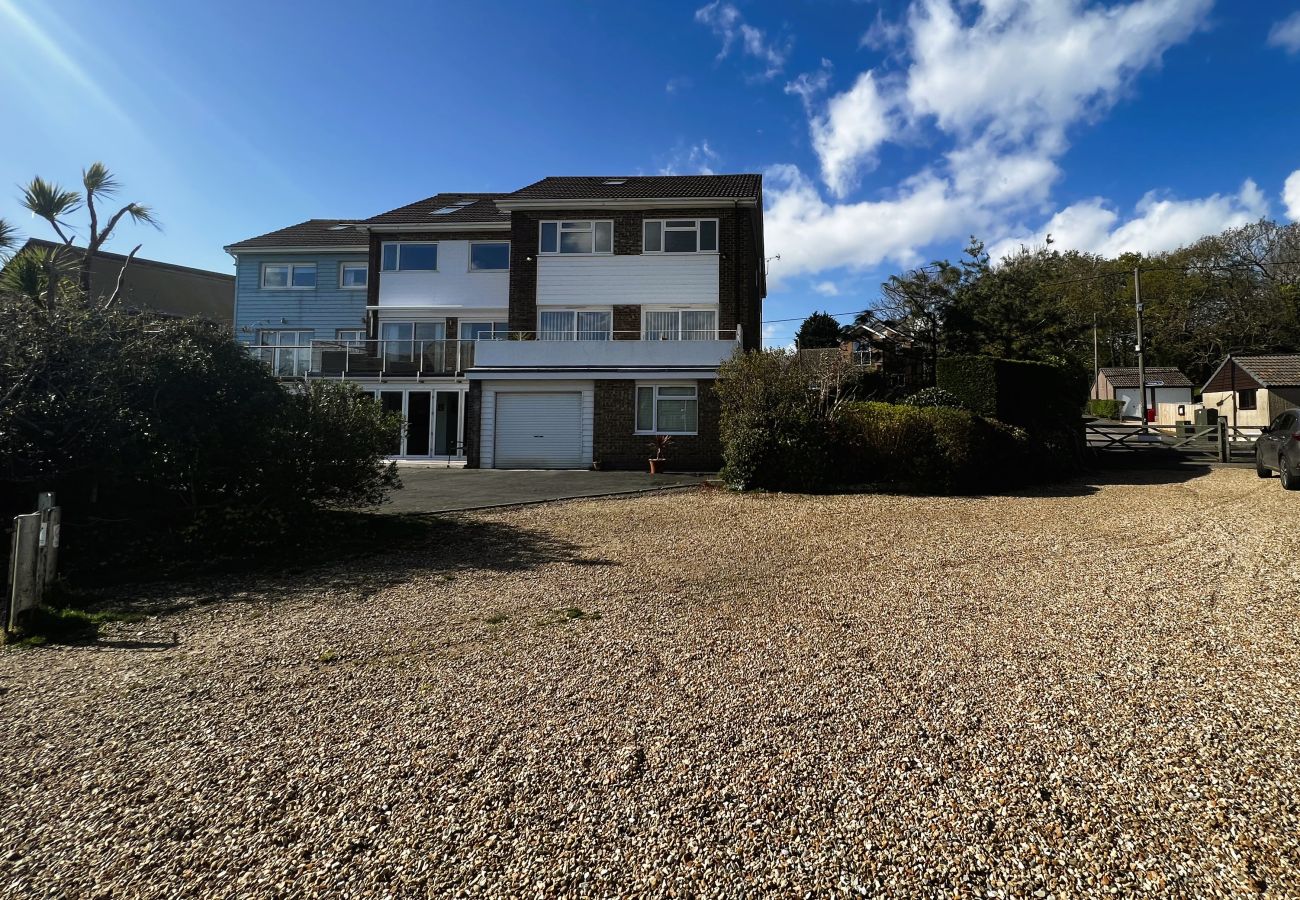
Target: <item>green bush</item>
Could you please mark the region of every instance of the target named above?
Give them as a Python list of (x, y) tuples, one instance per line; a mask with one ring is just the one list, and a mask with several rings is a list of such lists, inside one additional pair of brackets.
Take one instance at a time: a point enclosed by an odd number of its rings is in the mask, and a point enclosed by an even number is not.
[(949, 392), (937, 387), (927, 387), (908, 396), (900, 401), (903, 405), (918, 407), (935, 407), (955, 409), (966, 409), (960, 398)]
[(938, 360), (936, 383), (938, 387), (958, 398), (964, 407), (981, 416), (995, 419), (1030, 430), (1059, 427), (1062, 422), (1078, 423), (1087, 389), (1085, 381), (1066, 366), (1034, 361), (1008, 360), (982, 356), (950, 356)]
[(1037, 481), (1059, 472), (1048, 445), (1021, 429), (959, 409), (935, 405), (896, 405), (880, 402), (845, 402), (843, 390), (816, 380), (795, 359), (779, 350), (740, 355), (722, 366), (717, 386), (720, 399), (725, 481), (737, 487), (810, 492), (871, 485), (902, 485), (912, 489), (939, 493), (987, 491)]
[(1105, 419), (1118, 419), (1124, 406), (1123, 401), (1112, 399), (1088, 399), (1087, 410), (1090, 415)]
[(78, 290), (67, 288), (38, 297), (11, 293), (0, 298), (0, 452), (0, 516), (28, 511), (38, 490), (55, 490), (63, 508), (68, 565), (85, 564), (92, 550), (114, 560), (124, 555), (238, 552), (285, 536), (316, 508), (377, 503), (398, 483), (394, 467), (384, 459), (400, 421), (352, 387), (331, 382), (288, 391), (220, 327), (199, 321), (156, 321), (87, 302)]
[(963, 410), (941, 407), (863, 403), (849, 405), (840, 411), (841, 422), (849, 437), (858, 467), (857, 480), (864, 483), (899, 484), (928, 492), (947, 493), (991, 490), (1036, 481), (1041, 469), (1032, 461), (1033, 446), (1026, 432)]
[(739, 354), (720, 367), (716, 388), (721, 403), (720, 434), (725, 464), (721, 475), (726, 482), (743, 489), (758, 488), (815, 492), (827, 486), (827, 476), (835, 467), (835, 426), (828, 413), (834, 398), (811, 388), (809, 374), (792, 355), (778, 349)]

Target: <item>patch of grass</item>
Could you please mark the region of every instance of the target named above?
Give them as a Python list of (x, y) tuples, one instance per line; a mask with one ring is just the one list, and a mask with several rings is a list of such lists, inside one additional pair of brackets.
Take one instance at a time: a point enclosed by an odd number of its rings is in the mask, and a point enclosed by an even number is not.
[(330, 663), (335, 661), (339, 658), (337, 653), (331, 649), (327, 649), (319, 654), (317, 661), (323, 663)]
[(484, 621), (489, 625), (500, 625), (507, 621), (509, 617), (502, 613), (498, 613), (488, 617)]
[(124, 609), (110, 608), (92, 611), (69, 606), (42, 605), (28, 611), (22, 616), (16, 646), (36, 647), (51, 643), (60, 644), (87, 643), (97, 640), (102, 626), (109, 623), (138, 623), (150, 618), (146, 613)]
[(596, 621), (602, 618), (601, 612), (595, 611), (585, 611), (578, 607), (567, 607), (557, 611), (559, 617), (546, 624), (560, 624), (577, 621)]

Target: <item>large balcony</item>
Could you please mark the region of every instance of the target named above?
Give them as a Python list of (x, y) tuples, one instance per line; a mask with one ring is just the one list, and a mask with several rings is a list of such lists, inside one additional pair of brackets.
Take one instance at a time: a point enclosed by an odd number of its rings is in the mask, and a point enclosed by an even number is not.
[(462, 376), (475, 367), (498, 370), (539, 369), (715, 369), (740, 347), (740, 332), (710, 332), (680, 332), (681, 337), (647, 339), (644, 332), (576, 332), (576, 339), (553, 340), (535, 339), (533, 333), (520, 340), (320, 340), (298, 345), (251, 345), (246, 349), (282, 379), (325, 378), (369, 380), (445, 378)]
[(711, 332), (699, 339), (645, 339), (642, 332), (605, 332), (574, 340), (536, 340), (481, 342), (475, 352), (475, 367), (480, 370), (508, 371), (513, 370), (618, 370), (623, 369), (712, 370), (731, 357), (740, 346), (738, 332)]
[(474, 364), (476, 344), (485, 342), (453, 340), (385, 340), (337, 341), (316, 341), (300, 345), (251, 345), (248, 352), (268, 365), (276, 376), (287, 379), (315, 377), (365, 380), (442, 378), (459, 376)]

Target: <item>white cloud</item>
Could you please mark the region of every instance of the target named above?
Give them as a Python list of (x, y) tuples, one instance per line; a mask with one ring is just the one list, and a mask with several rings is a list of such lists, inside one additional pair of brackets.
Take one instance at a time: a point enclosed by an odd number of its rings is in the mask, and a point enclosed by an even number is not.
[(1283, 199), (1288, 217), (1294, 222), (1300, 222), (1300, 170), (1295, 170), (1284, 182)]
[(813, 284), (813, 290), (822, 296), (831, 297), (839, 296), (840, 291), (837, 285), (831, 281), (821, 281)]
[(953, 195), (946, 180), (927, 172), (906, 181), (892, 199), (846, 203), (828, 203), (822, 198), (813, 182), (793, 165), (771, 167), (765, 174), (767, 203), (764, 217), (767, 247), (782, 256), (780, 267), (773, 267), (769, 277), (774, 286), (788, 277), (840, 267), (863, 270), (887, 260), (900, 267), (921, 262), (920, 249), (935, 240), (964, 237), (984, 219), (965, 199)]
[(707, 139), (697, 144), (686, 145), (681, 143), (673, 150), (666, 163), (659, 169), (658, 174), (663, 175), (686, 174), (698, 174), (711, 175), (716, 173), (713, 167), (721, 158), (710, 146)]
[(811, 111), (813, 101), (829, 87), (833, 66), (830, 60), (823, 58), (820, 67), (816, 72), (808, 73), (802, 73), (793, 80), (785, 85), (784, 92), (789, 95), (796, 95), (800, 97), (805, 109)]
[[(829, 85), (829, 67), (788, 84), (787, 93), (798, 94), (808, 109), (810, 134), (825, 184), (837, 198), (848, 195), (862, 171), (873, 167), (881, 144), (908, 135), (913, 128), (931, 123), (958, 143), (949, 159), (959, 174), (966, 163), (974, 165), (969, 178), (995, 177), (988, 194), (1010, 197), (1022, 188), (1040, 198), (1058, 175), (1054, 162), (1067, 148), (1067, 128), (1108, 110), (1123, 94), (1138, 73), (1159, 63), (1163, 53), (1199, 28), (1214, 0), (1134, 0), (1118, 6), (1090, 5), (1081, 0), (913, 0), (902, 28), (906, 44), (904, 73), (884, 83), (871, 69), (858, 75), (852, 87), (816, 105), (812, 99)], [(890, 40), (903, 40), (895, 29)]]
[(687, 89), (693, 86), (693, 80), (687, 76), (676, 76), (668, 80), (665, 85), (665, 92), (669, 94), (674, 94)]
[(778, 46), (770, 41), (764, 31), (746, 23), (736, 6), (723, 0), (715, 0), (696, 10), (694, 17), (696, 22), (708, 26), (723, 42), (717, 58), (724, 59), (738, 42), (743, 53), (758, 60), (763, 66), (762, 79), (772, 78), (783, 70), (789, 51), (789, 43)]
[(860, 74), (851, 90), (834, 97), (828, 102), (825, 113), (811, 117), (810, 126), (813, 147), (821, 163), (823, 179), (834, 195), (844, 198), (856, 185), (859, 170), (871, 160), (876, 149), (889, 138), (892, 132), (888, 102), (880, 95), (872, 71)]
[(1238, 193), (1186, 200), (1170, 199), (1149, 191), (1136, 206), (1134, 216), (1126, 220), (1101, 198), (1094, 198), (1071, 205), (1053, 215), (1033, 237), (1008, 238), (990, 247), (990, 257), (997, 259), (1024, 246), (1040, 246), (1050, 233), (1055, 248), (1089, 251), (1112, 257), (1128, 252), (1149, 253), (1175, 249), (1188, 245), (1205, 236), (1246, 224), (1268, 214), (1268, 202), (1256, 184), (1248, 179)]
[(1291, 54), (1300, 53), (1300, 10), (1285, 18), (1275, 23), (1271, 28), (1268, 39), (1268, 45), (1279, 47)]

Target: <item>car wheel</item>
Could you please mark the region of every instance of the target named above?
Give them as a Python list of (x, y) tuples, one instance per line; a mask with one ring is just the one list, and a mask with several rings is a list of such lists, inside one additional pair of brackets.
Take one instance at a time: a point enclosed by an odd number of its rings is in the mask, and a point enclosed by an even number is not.
[(1293, 473), (1285, 457), (1280, 457), (1279, 462), (1282, 488), (1289, 491), (1300, 489), (1300, 476)]
[(1256, 463), (1255, 470), (1258, 477), (1264, 479), (1270, 478), (1272, 475), (1272, 471), (1268, 466), (1264, 465), (1261, 454), (1257, 451), (1256, 456)]

